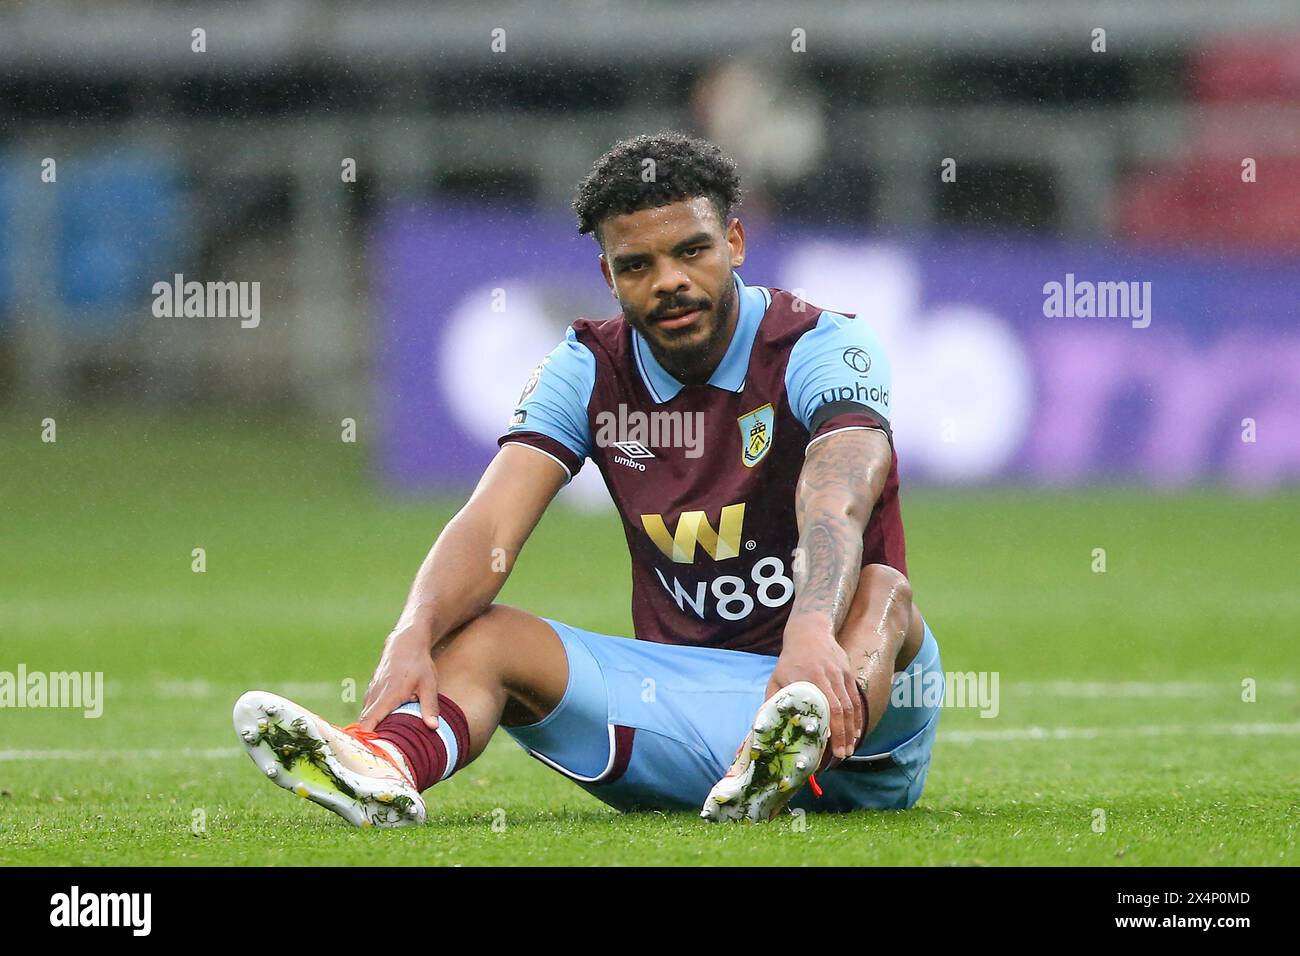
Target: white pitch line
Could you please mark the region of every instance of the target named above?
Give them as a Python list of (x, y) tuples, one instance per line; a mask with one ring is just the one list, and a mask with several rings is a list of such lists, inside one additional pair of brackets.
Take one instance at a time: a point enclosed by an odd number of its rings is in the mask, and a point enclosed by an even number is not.
[[(939, 730), (938, 741), (943, 743), (966, 744), (994, 742), (1059, 741), (1176, 736), (1267, 736), (1300, 734), (1300, 722), (1294, 723), (1254, 723), (1189, 725), (1185, 724), (1167, 724), (1124, 727), (1045, 727), (1035, 726), (994, 730)], [(124, 750), (35, 750), (0, 750), (0, 762), (35, 761), (200, 759), (205, 760), (228, 759), (244, 753), (240, 747), (216, 747), (212, 748), (163, 748)]]
[[(222, 682), (217, 684), (201, 680), (168, 680), (150, 683), (146, 686), (160, 697), (168, 699), (205, 699), (217, 697), (230, 697), (232, 701), (250, 687)], [(341, 698), (342, 683), (318, 681), (314, 682), (284, 682), (275, 685), (277, 694), (291, 698)]]
[[(1056, 680), (1050, 681), (1022, 681), (1005, 680), (1002, 689), (1016, 696), (1039, 696), (1083, 698), (1199, 698), (1239, 696), (1242, 690), (1240, 680), (1230, 680), (1222, 682), (1174, 681), (1164, 682), (1149, 682), (1129, 681), (1121, 682)], [(1295, 695), (1298, 687), (1293, 681), (1264, 681), (1259, 683), (1258, 689), (1274, 695)]]
[(0, 750), (0, 762), (11, 761), (105, 760), (151, 760), (175, 758), (182, 759), (227, 759), (243, 752), (242, 748), (234, 747), (196, 748), (161, 748), (126, 750), (61, 749), (39, 750)]
[(1209, 724), (1201, 725), (1167, 724), (1106, 728), (1102, 727), (1084, 728), (1035, 726), (997, 730), (939, 730), (937, 740), (941, 742), (962, 744), (996, 742), (1075, 740), (1088, 740), (1104, 738), (1138, 738), (1168, 736), (1239, 736), (1300, 734), (1300, 723), (1240, 723), (1236, 724)]

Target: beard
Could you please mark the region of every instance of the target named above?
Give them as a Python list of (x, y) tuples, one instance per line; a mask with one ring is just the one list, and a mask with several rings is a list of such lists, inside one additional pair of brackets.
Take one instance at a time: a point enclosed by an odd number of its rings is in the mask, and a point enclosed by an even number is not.
[[(734, 277), (730, 274), (717, 300), (677, 298), (664, 301), (646, 314), (624, 306), (624, 316), (649, 344), (652, 353), (662, 367), (680, 381), (697, 384), (707, 379), (724, 355), (729, 339), (727, 319), (736, 301)], [(699, 308), (702, 314), (692, 326), (685, 329), (664, 329), (657, 324), (664, 314)]]

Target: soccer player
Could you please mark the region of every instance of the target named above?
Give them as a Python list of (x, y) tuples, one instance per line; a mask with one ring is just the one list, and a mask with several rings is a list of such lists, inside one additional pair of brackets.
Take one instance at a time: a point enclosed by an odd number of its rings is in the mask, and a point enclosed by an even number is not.
[[(889, 360), (866, 320), (817, 308), (786, 291), (741, 282), (746, 230), (733, 214), (741, 191), (736, 166), (710, 143), (670, 132), (621, 141), (595, 163), (574, 200), (580, 228), (599, 243), (601, 273), (623, 311), (611, 320), (577, 320), (528, 380), (495, 456), (467, 503), (445, 526), (418, 572), (405, 607), (385, 644), (358, 722), (341, 729), (276, 694), (249, 691), (235, 704), (234, 723), (254, 761), (276, 782), (364, 827), (424, 822), (424, 792), (477, 758), (499, 726), (537, 759), (618, 809), (696, 809), (708, 820), (770, 820), (789, 804), (812, 811), (911, 807), (924, 789), (942, 698), (890, 693), (923, 670), (941, 673), (937, 642), (917, 608), (906, 574), (896, 457), (891, 441)], [(556, 493), (588, 459), (600, 470), (622, 520), (631, 557), (633, 640), (599, 634), (493, 602), (521, 549)]]

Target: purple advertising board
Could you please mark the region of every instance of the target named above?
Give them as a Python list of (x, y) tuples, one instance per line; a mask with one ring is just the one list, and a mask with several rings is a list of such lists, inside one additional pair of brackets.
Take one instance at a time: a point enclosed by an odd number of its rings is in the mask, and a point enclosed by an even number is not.
[[(1238, 253), (1157, 252), (1113, 245), (1067, 243), (1020, 235), (893, 237), (748, 221), (748, 254), (740, 273), (748, 284), (787, 288), (821, 308), (856, 314), (873, 324), (890, 352), (893, 369), (893, 424), (902, 472), (909, 480), (944, 484), (1124, 482), (1168, 486), (1207, 482), (1266, 488), (1300, 480), (1300, 259)], [(414, 492), (472, 483), (490, 459), (526, 378), (577, 316), (610, 317), (619, 311), (597, 268), (597, 247), (562, 214), (527, 214), (501, 207), (392, 207), (383, 218), (374, 243), (381, 471), (390, 486)]]

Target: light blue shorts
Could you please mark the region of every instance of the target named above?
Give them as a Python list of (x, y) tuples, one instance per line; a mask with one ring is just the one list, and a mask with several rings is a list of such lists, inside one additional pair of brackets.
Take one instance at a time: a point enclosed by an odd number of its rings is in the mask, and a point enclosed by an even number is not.
[[(531, 755), (571, 779), (600, 800), (620, 810), (699, 810), (713, 785), (723, 777), (751, 726), (778, 658), (730, 650), (661, 644), (592, 633), (547, 619), (560, 638), (568, 655), (569, 677), (565, 694), (555, 709), (539, 723), (504, 729)], [(907, 670), (895, 676), (891, 702), (877, 726), (848, 760), (816, 776), (825, 794), (818, 798), (805, 786), (790, 805), (810, 811), (845, 811), (859, 809), (905, 809), (917, 802), (926, 781), (943, 693), (938, 643), (926, 624), (923, 643)], [(920, 686), (923, 672), (935, 693), (908, 695), (900, 683)]]

